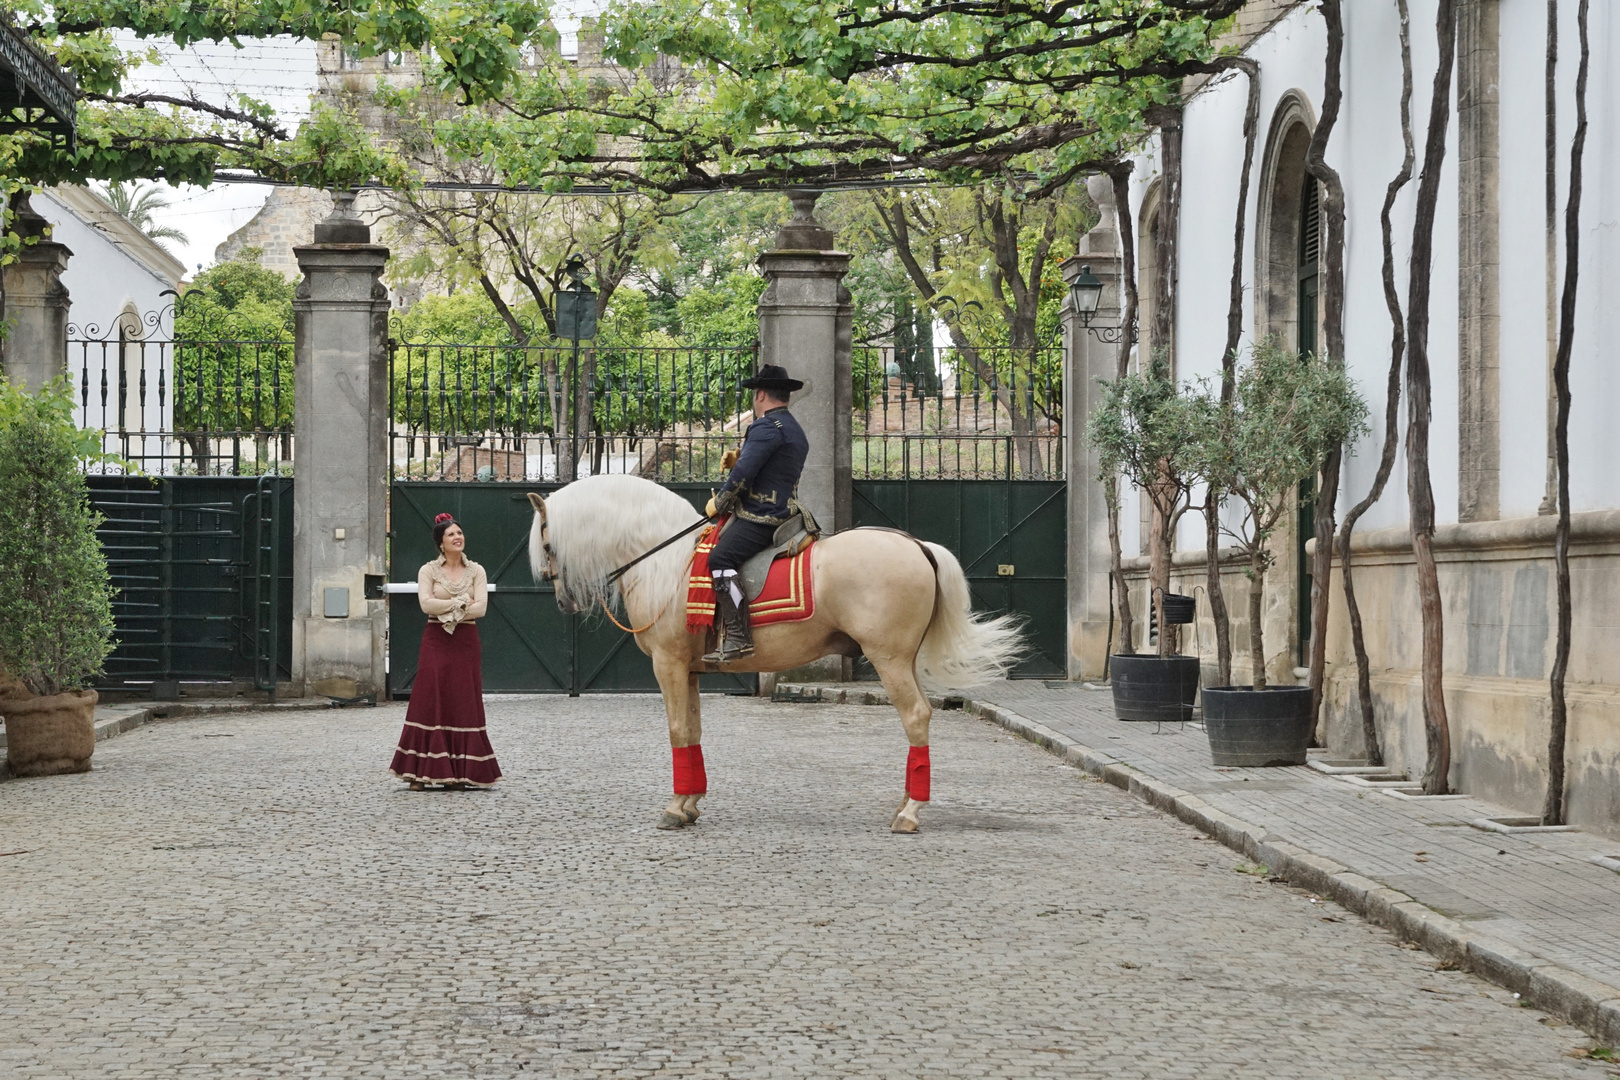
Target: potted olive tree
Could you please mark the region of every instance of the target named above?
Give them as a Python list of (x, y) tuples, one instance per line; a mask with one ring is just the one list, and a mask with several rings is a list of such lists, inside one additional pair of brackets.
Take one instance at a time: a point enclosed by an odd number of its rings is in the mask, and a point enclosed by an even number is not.
[(1174, 624), (1186, 621), (1179, 611), (1166, 618), (1175, 529), (1188, 504), (1189, 484), (1197, 458), (1200, 404), (1194, 397), (1181, 391), (1160, 362), (1153, 363), (1147, 371), (1129, 374), (1105, 385), (1103, 399), (1090, 417), (1089, 438), (1099, 454), (1101, 473), (1107, 477), (1122, 475), (1147, 495), (1153, 510), (1149, 541), (1150, 601), (1156, 611), (1159, 629), (1157, 655), (1136, 655), (1132, 641), (1123, 642), (1123, 651), (1109, 658), (1116, 714), (1122, 720), (1183, 721), (1191, 718), (1199, 677), (1199, 658), (1174, 654)]
[(95, 741), (93, 716), (98, 694), (89, 687), (112, 647), (111, 595), (106, 562), (96, 535), (98, 517), (90, 505), (81, 462), (101, 455), (97, 433), (79, 431), (72, 417), (72, 400), (64, 385), (55, 385), (32, 397), (0, 377), (0, 567), (0, 668), (10, 675), (9, 687), (0, 703), (7, 735), (7, 763), (14, 776), (35, 776), (88, 771)]
[(1299, 484), (1313, 476), (1328, 453), (1366, 431), (1367, 407), (1342, 369), (1321, 356), (1296, 354), (1267, 339), (1256, 346), (1237, 380), (1233, 402), (1224, 405), (1206, 384), (1199, 408), (1198, 460), (1193, 468), (1221, 491), (1239, 513), (1222, 525), (1247, 561), (1251, 686), (1205, 687), (1202, 712), (1216, 765), (1258, 766), (1304, 764), (1312, 730), (1311, 693), (1309, 686), (1267, 686), (1263, 622), (1266, 573), (1274, 561), (1270, 541), (1297, 504)]

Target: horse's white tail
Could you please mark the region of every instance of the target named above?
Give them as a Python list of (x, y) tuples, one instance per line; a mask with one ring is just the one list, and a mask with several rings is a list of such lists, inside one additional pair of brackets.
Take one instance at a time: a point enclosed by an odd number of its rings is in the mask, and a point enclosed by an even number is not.
[(953, 688), (967, 688), (1002, 678), (1024, 651), (1021, 620), (1013, 614), (993, 617), (973, 613), (968, 581), (956, 557), (939, 544), (923, 542), (936, 561), (936, 600), (934, 614), (922, 641), (917, 660), (918, 673), (925, 681)]

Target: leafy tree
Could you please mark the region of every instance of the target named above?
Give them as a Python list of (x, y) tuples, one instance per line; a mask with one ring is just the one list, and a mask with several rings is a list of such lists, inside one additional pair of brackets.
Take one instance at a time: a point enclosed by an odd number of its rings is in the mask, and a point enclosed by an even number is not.
[[(689, 209), (666, 222), (668, 258), (639, 262), (631, 278), (647, 296), (651, 323), (675, 339), (683, 339), (686, 331), (681, 310), (682, 302), (700, 292), (728, 288), (723, 283), (734, 278), (757, 278), (756, 263), (759, 254), (772, 248), (777, 230), (790, 214), (787, 202), (781, 195), (743, 192), (723, 192), (691, 199)], [(732, 344), (752, 340), (754, 330), (740, 328)]]
[(1255, 346), (1248, 364), (1238, 373), (1234, 396), (1228, 404), (1207, 382), (1192, 414), (1196, 422), (1187, 441), (1193, 456), (1190, 468), (1238, 504), (1242, 514), (1236, 525), (1222, 527), (1248, 559), (1250, 652), (1254, 688), (1266, 687), (1263, 623), (1265, 574), (1275, 560), (1268, 545), (1278, 526), (1296, 509), (1298, 484), (1315, 474), (1328, 453), (1366, 432), (1367, 407), (1343, 369), (1325, 356), (1293, 353), (1269, 339)]
[[(1159, 656), (1171, 655), (1175, 639), (1162, 613), (1163, 596), (1168, 592), (1176, 525), (1187, 506), (1191, 483), (1201, 467), (1197, 438), (1204, 424), (1199, 401), (1176, 386), (1163, 363), (1154, 363), (1142, 372), (1130, 373), (1104, 385), (1103, 399), (1091, 416), (1088, 437), (1099, 454), (1101, 477), (1112, 499), (1117, 499), (1117, 488), (1107, 482), (1120, 474), (1146, 493), (1154, 509), (1154, 530), (1149, 539), (1151, 603), (1159, 610)], [(1127, 637), (1124, 648), (1131, 650), (1134, 644)]]
[(158, 185), (127, 184), (123, 182), (113, 182), (105, 185), (104, 196), (113, 209), (149, 238), (161, 243), (164, 239), (186, 244), (188, 238), (184, 232), (173, 226), (159, 224), (154, 217), (154, 211), (164, 209), (171, 204)]
[(611, 5), (602, 20), (607, 56), (621, 66), (612, 79), (593, 79), (557, 61), (514, 80), (505, 116), (465, 113), (438, 128), (443, 144), (467, 158), (494, 161), (507, 181), (563, 190), (582, 181), (679, 192), (800, 183), (818, 185), (929, 172), (957, 180), (1035, 165), (1052, 190), (1115, 155), (1141, 132), (1143, 108), (1177, 97), (1181, 77), (1225, 69), (1212, 44), (1243, 0), (1078, 0), (1072, 4), (902, 2), (878, 9), (814, 0), (660, 0)]
[(177, 302), (174, 326), (173, 396), (176, 428), (191, 447), (200, 469), (214, 458), (214, 440), (226, 434), (251, 436), (260, 462), (269, 461), (271, 439), (280, 439), (282, 461), (289, 458), (294, 406), (293, 282), (259, 264), (260, 251), (248, 248), (239, 259), (221, 263), (199, 274)]
[(676, 337), (681, 343), (699, 346), (748, 346), (758, 337), (758, 305), (767, 283), (756, 273), (732, 272), (710, 287), (694, 289), (680, 298), (676, 305), (677, 328)]
[(0, 504), (9, 508), (0, 518), (0, 558), (8, 568), (0, 583), (0, 666), (37, 695), (52, 695), (89, 686), (114, 646), (108, 567), (95, 532), (101, 520), (90, 505), (81, 462), (100, 457), (99, 432), (81, 432), (74, 421), (71, 389), (62, 381), (30, 396), (0, 375)]

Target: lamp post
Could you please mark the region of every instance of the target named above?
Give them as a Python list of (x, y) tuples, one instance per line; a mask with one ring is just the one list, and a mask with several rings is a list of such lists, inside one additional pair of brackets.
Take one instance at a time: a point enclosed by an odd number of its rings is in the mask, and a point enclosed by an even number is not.
[[(581, 254), (575, 253), (565, 262), (564, 271), (570, 278), (570, 284), (557, 291), (555, 298), (555, 321), (557, 337), (571, 340), (572, 346), (567, 381), (570, 401), (569, 414), (569, 457), (568, 480), (577, 479), (581, 436), (581, 416), (589, 399), (579, 379), (580, 340), (594, 339), (597, 329), (596, 294), (585, 281), (586, 263)], [(559, 467), (558, 480), (563, 482), (563, 470)]]
[(1091, 273), (1090, 265), (1083, 265), (1079, 273), (1069, 284), (1070, 301), (1073, 309), (1088, 333), (1104, 344), (1116, 344), (1122, 341), (1127, 331), (1133, 344), (1138, 340), (1137, 329), (1134, 324), (1130, 327), (1092, 327), (1091, 322), (1099, 307), (1104, 287), (1103, 282)]

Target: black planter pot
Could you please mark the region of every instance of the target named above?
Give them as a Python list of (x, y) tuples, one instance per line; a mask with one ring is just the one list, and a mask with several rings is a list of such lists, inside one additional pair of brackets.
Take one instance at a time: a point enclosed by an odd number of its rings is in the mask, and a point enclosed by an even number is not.
[(1184, 722), (1191, 719), (1199, 682), (1200, 662), (1196, 656), (1115, 655), (1110, 658), (1110, 677), (1117, 719), (1128, 721)]
[(1311, 720), (1311, 689), (1307, 686), (1279, 686), (1257, 690), (1252, 687), (1231, 686), (1205, 689), (1203, 695), (1203, 715), (1214, 764), (1218, 766), (1261, 767), (1305, 764), (1313, 726)]
[(1170, 624), (1181, 625), (1189, 625), (1196, 620), (1196, 607), (1194, 597), (1176, 594), (1164, 593), (1160, 598), (1165, 621)]

